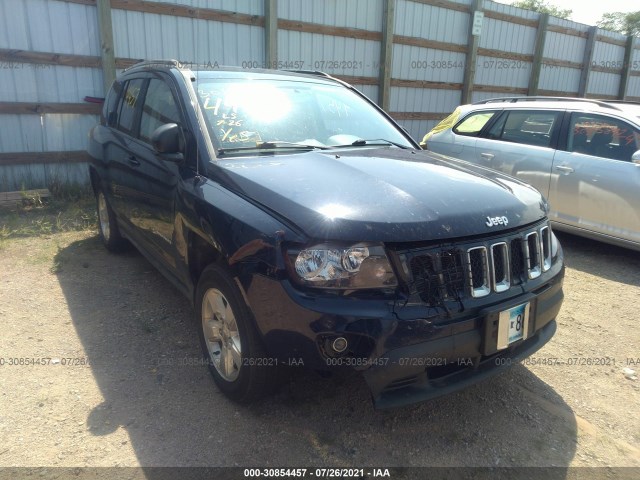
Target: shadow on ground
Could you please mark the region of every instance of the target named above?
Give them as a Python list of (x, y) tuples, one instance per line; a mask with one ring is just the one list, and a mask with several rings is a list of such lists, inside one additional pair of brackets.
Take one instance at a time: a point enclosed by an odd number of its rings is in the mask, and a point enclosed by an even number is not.
[(597, 241), (563, 232), (554, 231), (565, 251), (565, 260), (567, 265), (574, 269), (610, 280), (627, 283), (631, 285), (640, 285), (640, 252)]
[[(94, 375), (105, 401), (93, 409), (87, 420), (91, 433), (106, 437), (121, 427), (127, 430), (140, 466), (327, 466), (338, 467), (371, 466), (401, 467), (422, 466), (566, 466), (573, 460), (578, 429), (570, 409), (551, 387), (519, 365), (495, 379), (446, 397), (416, 406), (390, 411), (373, 411), (364, 381), (359, 375), (346, 374), (324, 379), (312, 373), (297, 373), (277, 395), (251, 408), (236, 406), (219, 393), (201, 362), (191, 305), (135, 250), (118, 256), (106, 253), (95, 236), (64, 247), (56, 256), (57, 273), (77, 332), (89, 358)], [(567, 472), (561, 467), (547, 478), (565, 478)]]

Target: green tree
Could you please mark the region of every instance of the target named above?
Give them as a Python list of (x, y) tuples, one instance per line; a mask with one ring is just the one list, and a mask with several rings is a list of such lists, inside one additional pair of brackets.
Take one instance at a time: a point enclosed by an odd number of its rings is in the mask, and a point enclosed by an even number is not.
[(544, 0), (519, 0), (511, 4), (513, 6), (542, 13), (547, 13), (553, 16), (565, 19), (568, 19), (572, 13), (572, 10), (568, 9), (562, 9), (548, 3)]
[(618, 32), (628, 36), (640, 37), (640, 11), (634, 12), (619, 12), (605, 13), (597, 23), (597, 27), (607, 30)]

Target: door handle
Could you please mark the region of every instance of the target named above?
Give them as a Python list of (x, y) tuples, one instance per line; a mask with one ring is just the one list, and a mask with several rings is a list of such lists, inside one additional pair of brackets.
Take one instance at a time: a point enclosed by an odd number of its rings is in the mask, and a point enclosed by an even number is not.
[(494, 157), (494, 154), (488, 153), (481, 153), (480, 156), (483, 160), (487, 161), (491, 161)]
[(555, 167), (556, 170), (567, 173), (573, 173), (574, 171), (574, 169), (568, 166), (560, 165), (559, 165)]
[(127, 157), (127, 159), (128, 163), (134, 166), (139, 166), (140, 164), (140, 162), (135, 156), (131, 155)]

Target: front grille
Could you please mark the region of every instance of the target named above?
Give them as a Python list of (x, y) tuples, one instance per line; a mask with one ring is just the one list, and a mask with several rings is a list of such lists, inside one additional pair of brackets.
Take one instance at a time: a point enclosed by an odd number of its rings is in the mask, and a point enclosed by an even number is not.
[(546, 224), (541, 227), (532, 228), (490, 241), (462, 244), (458, 247), (442, 249), (416, 249), (401, 253), (401, 258), (408, 262), (412, 289), (427, 304), (433, 306), (441, 306), (450, 301), (460, 301), (466, 297), (481, 298), (490, 294), (508, 291), (511, 287), (539, 277), (544, 272), (551, 268), (551, 230)]

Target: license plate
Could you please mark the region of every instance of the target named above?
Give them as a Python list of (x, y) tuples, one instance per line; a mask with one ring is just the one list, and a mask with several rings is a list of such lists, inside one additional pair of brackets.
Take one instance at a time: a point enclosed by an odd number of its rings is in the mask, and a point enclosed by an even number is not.
[(529, 315), (530, 307), (530, 303), (525, 303), (501, 312), (499, 318), (497, 348), (498, 350), (506, 348), (513, 343), (527, 338)]

